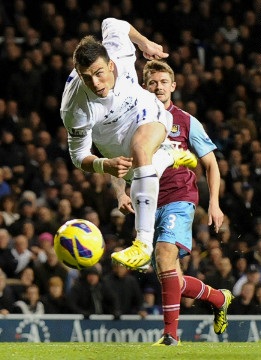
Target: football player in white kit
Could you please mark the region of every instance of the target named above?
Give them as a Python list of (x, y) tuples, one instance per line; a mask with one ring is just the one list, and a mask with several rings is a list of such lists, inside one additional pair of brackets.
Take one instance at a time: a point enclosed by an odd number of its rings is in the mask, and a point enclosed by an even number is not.
[[(172, 118), (155, 95), (142, 88), (139, 84), (135, 67), (135, 44), (139, 47), (146, 59), (158, 59), (165, 58), (169, 55), (163, 51), (162, 46), (152, 42), (142, 35), (131, 25), (127, 22), (108, 17), (102, 23), (102, 44), (91, 36), (84, 37), (77, 46), (73, 56), (75, 68), (69, 76), (64, 89), (61, 107), (61, 116), (68, 133), (68, 140), (71, 159), (75, 166), (87, 172), (108, 173), (119, 178), (132, 179), (131, 188), (131, 198), (135, 213), (135, 220), (136, 238), (131, 246), (121, 251), (112, 254), (112, 259), (131, 269), (135, 270), (148, 263), (153, 249), (152, 243), (153, 239), (155, 216), (159, 187), (159, 179), (166, 167), (174, 163), (173, 167), (185, 166), (193, 168), (197, 163), (196, 156), (188, 151), (178, 151), (162, 145), (172, 125)], [(104, 158), (97, 158), (91, 151), (93, 141)]]

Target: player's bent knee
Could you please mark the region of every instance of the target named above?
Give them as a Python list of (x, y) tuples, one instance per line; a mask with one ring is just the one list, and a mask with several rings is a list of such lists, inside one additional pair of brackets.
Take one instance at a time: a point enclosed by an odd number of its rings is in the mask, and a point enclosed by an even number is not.
[(177, 246), (173, 244), (162, 242), (158, 242), (156, 246), (155, 253), (155, 258), (158, 271), (162, 272), (165, 271), (171, 270), (176, 268), (177, 264), (178, 250)]

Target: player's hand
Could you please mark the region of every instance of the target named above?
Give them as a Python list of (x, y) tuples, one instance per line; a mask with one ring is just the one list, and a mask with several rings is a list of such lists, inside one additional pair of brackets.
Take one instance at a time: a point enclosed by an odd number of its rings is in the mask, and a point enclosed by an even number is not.
[(224, 219), (224, 215), (219, 206), (210, 204), (209, 206), (208, 213), (208, 224), (209, 226), (213, 224), (215, 232), (218, 233), (221, 226), (222, 226)]
[(133, 160), (134, 159), (121, 156), (114, 158), (110, 159), (106, 159), (104, 162), (103, 167), (105, 173), (108, 173), (118, 178), (123, 178), (128, 173), (132, 166), (132, 162)]
[(127, 215), (129, 213), (135, 213), (133, 208), (132, 207), (132, 203), (130, 197), (125, 193), (118, 198), (118, 207), (121, 212), (125, 215)]
[(146, 59), (151, 60), (155, 59), (159, 60), (160, 59), (166, 58), (170, 55), (169, 54), (164, 52), (162, 46), (156, 43), (149, 40), (143, 43), (145, 44), (139, 45), (139, 49), (143, 52), (143, 55)]

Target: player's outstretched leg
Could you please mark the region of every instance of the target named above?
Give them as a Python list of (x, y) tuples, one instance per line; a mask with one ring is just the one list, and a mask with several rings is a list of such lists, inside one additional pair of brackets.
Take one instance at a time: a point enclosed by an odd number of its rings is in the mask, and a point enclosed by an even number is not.
[(234, 297), (230, 291), (226, 289), (215, 289), (205, 284), (200, 280), (196, 278), (189, 276), (185, 275), (183, 278), (182, 296), (194, 299), (198, 299), (211, 303), (214, 314), (214, 322), (213, 324), (215, 333), (222, 334), (226, 329), (228, 325), (227, 316), (227, 311), (230, 304)]

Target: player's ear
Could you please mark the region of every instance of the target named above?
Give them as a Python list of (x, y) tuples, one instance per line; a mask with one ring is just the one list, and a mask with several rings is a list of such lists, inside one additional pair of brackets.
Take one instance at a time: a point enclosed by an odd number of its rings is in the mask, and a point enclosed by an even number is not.
[(113, 61), (111, 60), (109, 60), (108, 67), (111, 72), (113, 72), (115, 67), (115, 65)]
[(174, 92), (176, 88), (176, 82), (173, 82), (171, 86), (171, 92)]
[(142, 88), (147, 89), (145, 83), (142, 83)]

